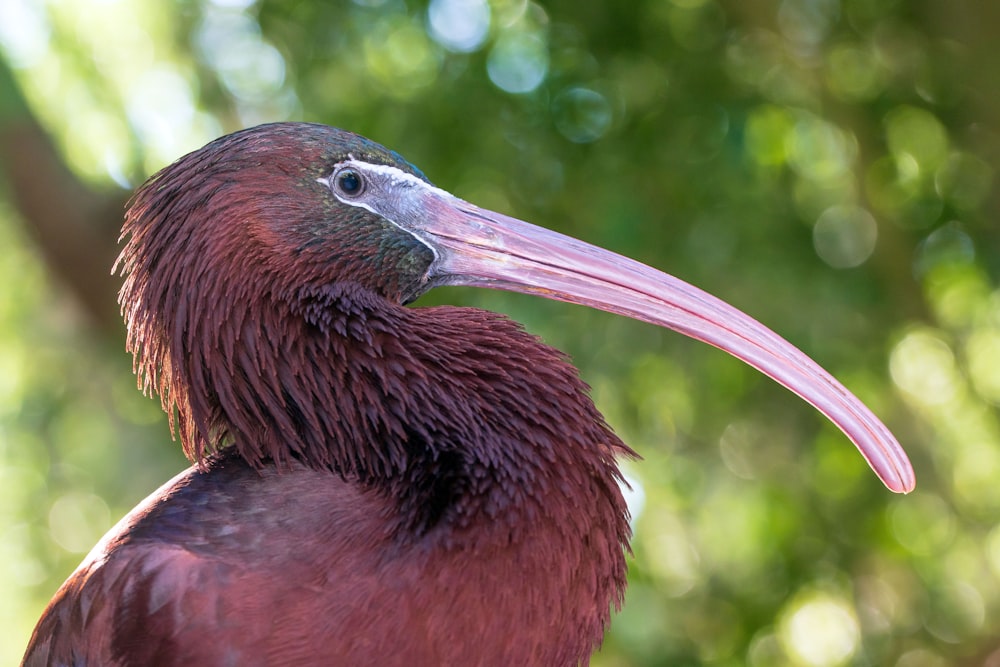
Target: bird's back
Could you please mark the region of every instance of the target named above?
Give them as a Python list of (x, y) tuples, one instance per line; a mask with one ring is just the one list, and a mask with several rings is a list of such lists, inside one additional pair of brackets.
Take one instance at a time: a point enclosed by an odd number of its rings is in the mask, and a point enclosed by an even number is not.
[[(25, 658), (25, 665), (220, 665), (319, 664), (329, 652), (313, 653), (315, 641), (295, 627), (316, 629), (319, 611), (328, 630), (322, 635), (332, 648), (347, 609), (327, 608), (324, 601), (352, 599), (331, 591), (364, 588), (366, 576), (385, 555), (392, 538), (378, 531), (378, 518), (383, 510), (377, 494), (364, 492), (331, 474), (302, 469), (254, 471), (234, 455), (213, 459), (206, 471), (188, 470), (154, 493), (111, 531), (55, 596), (37, 627)], [(318, 553), (328, 535), (335, 535), (336, 550)], [(281, 638), (282, 646), (272, 646), (273, 637)]]

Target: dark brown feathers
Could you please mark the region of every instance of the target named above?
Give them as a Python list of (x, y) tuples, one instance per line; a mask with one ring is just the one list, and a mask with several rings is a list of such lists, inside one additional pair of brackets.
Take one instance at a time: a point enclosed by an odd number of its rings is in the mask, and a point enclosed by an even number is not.
[(593, 603), (610, 595), (618, 603), (620, 570), (594, 571), (589, 562), (620, 560), (621, 546), (597, 525), (589, 533), (541, 515), (514, 534), (507, 527), (481, 533), (440, 531), (419, 545), (402, 550), (381, 519), (394, 508), (384, 494), (337, 482), (331, 475), (294, 464), (280, 475), (272, 469), (252, 470), (232, 452), (207, 459), (204, 471), (193, 469), (181, 475), (126, 517), (104, 549), (99, 549), (64, 585), (39, 622), (24, 665), (79, 665), (164, 667), (377, 665), (391, 667), (454, 665), (569, 665), (586, 662), (608, 619)]
[[(298, 431), (282, 411), (282, 388), (274, 385), (276, 353), (260, 346), (283, 343), (298, 336), (292, 329), (307, 321), (323, 328), (329, 305), (341, 299), (337, 292), (356, 282), (397, 303), (416, 294), (415, 279), (384, 268), (399, 266), (411, 254), (430, 262), (430, 252), (410, 236), (397, 234), (391, 224), (359, 209), (332, 208), (317, 180), (350, 152), (383, 162), (401, 158), (359, 136), (309, 124), (275, 124), (225, 136), (162, 170), (136, 192), (128, 208), (122, 234), (125, 244), (117, 265), (126, 278), (119, 296), (128, 331), (128, 348), (135, 356), (135, 368), (144, 391), (158, 393), (188, 456), (197, 461), (226, 442), (240, 416), (259, 422), (254, 430)], [(272, 394), (277, 406), (265, 421), (255, 401), (228, 391), (230, 383), (259, 380), (261, 389)], [(254, 441), (245, 452), (252, 463), (268, 456), (287, 458), (287, 446), (268, 453)], [(292, 438), (291, 450), (303, 450)]]
[(632, 454), (608, 428), (576, 372), (560, 354), (501, 315), (466, 308), (404, 308), (425, 289), (432, 251), (398, 227), (362, 208), (339, 206), (319, 180), (350, 155), (423, 176), (395, 154), (359, 137), (323, 126), (278, 123), (220, 139), (160, 172), (137, 192), (127, 212), (119, 267), (125, 277), (120, 299), (140, 385), (159, 395), (187, 454), (198, 464), (152, 495), (116, 528), (60, 590), (35, 630), (26, 665), (566, 665), (587, 662), (623, 596), (629, 527), (615, 457)]

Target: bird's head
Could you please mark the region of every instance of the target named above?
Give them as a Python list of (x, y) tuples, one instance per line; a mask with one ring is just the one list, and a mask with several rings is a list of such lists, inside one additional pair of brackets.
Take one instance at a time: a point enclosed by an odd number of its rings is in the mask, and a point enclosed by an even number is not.
[[(137, 366), (169, 408), (179, 389), (168, 382), (176, 355), (192, 353), (190, 346), (251, 345), (255, 336), (281, 336), (281, 331), (254, 331), (248, 309), (265, 304), (318, 327), (329, 326), (344, 291), (400, 304), (409, 302), (436, 285), (463, 285), (506, 289), (586, 305), (670, 328), (725, 350), (767, 374), (819, 409), (846, 433), (886, 485), (894, 491), (909, 491), (915, 483), (909, 462), (891, 433), (862, 403), (808, 357), (752, 318), (682, 281), (634, 261), (556, 233), (467, 203), (434, 186), (401, 156), (357, 135), (320, 125), (277, 122), (225, 136), (184, 157), (155, 175), (137, 192), (130, 205), (123, 232), (126, 242), (119, 263), (126, 278), (120, 297)], [(248, 322), (240, 331), (241, 341), (214, 338), (212, 333), (227, 321)], [(192, 342), (188, 348), (175, 347), (183, 337)]]
[(426, 275), (435, 255), (430, 247), (376, 212), (362, 206), (369, 188), (362, 175), (344, 166), (354, 161), (373, 167), (389, 168), (425, 183), (423, 175), (399, 155), (357, 135), (316, 124), (278, 122), (227, 135), (178, 160), (150, 179), (137, 193), (130, 204), (123, 233), (127, 241), (120, 260), (127, 277), (121, 300), (126, 310), (150, 284), (169, 275), (175, 289), (184, 288), (224, 306), (222, 291), (266, 290), (266, 294), (245, 295), (295, 304), (304, 294), (338, 282), (353, 282), (397, 303), (411, 300), (428, 288)]

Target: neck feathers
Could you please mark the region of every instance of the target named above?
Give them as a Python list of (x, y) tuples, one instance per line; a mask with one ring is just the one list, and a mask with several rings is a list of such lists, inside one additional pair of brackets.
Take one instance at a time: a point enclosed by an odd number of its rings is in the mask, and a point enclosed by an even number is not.
[(130, 328), (130, 343), (144, 387), (158, 391), (188, 456), (199, 463), (210, 452), (233, 445), (253, 467), (297, 460), (312, 468), (330, 470), (361, 483), (382, 486), (415, 501), (412, 518), (425, 529), (446, 516), (460, 523), (483, 511), (500, 516), (526, 499), (541, 503), (547, 487), (558, 484), (570, 493), (579, 481), (580, 492), (599, 493), (623, 515), (615, 456), (631, 454), (605, 423), (587, 395), (587, 387), (558, 351), (549, 348), (508, 319), (485, 311), (451, 308), (405, 309), (351, 285), (342, 285), (280, 303), (247, 293), (222, 305), (171, 292), (177, 311), (172, 318), (144, 320), (140, 329)]

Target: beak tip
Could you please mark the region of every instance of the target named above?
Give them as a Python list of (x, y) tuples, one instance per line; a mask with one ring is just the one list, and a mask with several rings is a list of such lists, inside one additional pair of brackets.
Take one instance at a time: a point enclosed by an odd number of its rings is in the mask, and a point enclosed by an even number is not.
[(891, 491), (898, 494), (907, 495), (915, 489), (915, 482), (911, 480), (908, 480), (897, 483), (887, 484), (887, 488)]
[(908, 494), (914, 490), (916, 483), (915, 474), (908, 460), (904, 459), (901, 464), (884, 473), (878, 470), (878, 474), (887, 488), (894, 493), (899, 493), (904, 495)]
[(896, 491), (905, 495), (911, 493), (915, 488), (916, 482), (915, 477), (911, 476), (903, 481), (903, 485), (901, 489)]

